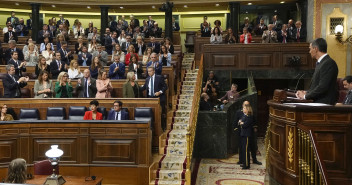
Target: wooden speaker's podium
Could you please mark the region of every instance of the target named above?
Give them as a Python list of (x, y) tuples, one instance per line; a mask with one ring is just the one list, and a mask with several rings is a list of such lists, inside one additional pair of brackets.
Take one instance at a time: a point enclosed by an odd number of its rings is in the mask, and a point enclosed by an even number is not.
[(310, 101), (300, 100), (294, 97), (296, 93), (283, 90), (275, 90), (272, 100), (268, 100), (269, 110), (269, 121), (266, 138), (267, 164), (267, 168), (270, 184), (292, 185), (305, 184), (352, 184), (352, 106), (335, 106), (323, 104), (317, 104)]

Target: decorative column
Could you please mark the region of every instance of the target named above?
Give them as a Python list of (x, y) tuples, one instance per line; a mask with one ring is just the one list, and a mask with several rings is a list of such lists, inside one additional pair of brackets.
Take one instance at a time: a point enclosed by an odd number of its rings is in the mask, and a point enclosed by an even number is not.
[[(108, 12), (109, 6), (103, 5), (100, 6), (101, 10), (101, 28), (100, 33), (101, 39), (99, 40), (103, 41), (104, 39), (103, 40), (105, 32), (105, 31), (108, 26)], [(101, 44), (104, 45), (104, 43)]]
[(162, 7), (158, 10), (165, 12), (165, 37), (169, 37), (172, 41), (173, 37), (172, 20), (172, 10), (173, 6), (174, 6), (172, 2), (167, 1), (166, 3), (163, 3)]
[(33, 41), (37, 41), (38, 37), (38, 33), (40, 29), (39, 26), (40, 26), (39, 21), (39, 12), (40, 4), (38, 3), (30, 3), (30, 4), (32, 8), (32, 28), (31, 37)]
[(237, 40), (237, 43), (239, 40), (239, 35), (238, 37), (239, 27), (239, 23), (240, 7), (240, 3), (238, 2), (229, 2), (230, 10), (230, 18), (229, 16), (230, 22), (229, 27), (231, 27), (235, 36)]

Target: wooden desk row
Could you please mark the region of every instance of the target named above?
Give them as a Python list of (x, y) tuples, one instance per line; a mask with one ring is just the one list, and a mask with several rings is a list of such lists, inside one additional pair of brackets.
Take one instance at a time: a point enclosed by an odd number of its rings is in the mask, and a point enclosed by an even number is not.
[(60, 159), (59, 167), (61, 175), (68, 176), (95, 176), (102, 177), (107, 184), (137, 184), (143, 185), (148, 184), (149, 178), (149, 167), (152, 162), (151, 141), (152, 135), (148, 122), (138, 121), (120, 121), (119, 123), (113, 122), (91, 121), (71, 122), (59, 121), (51, 123), (44, 121), (22, 122), (21, 121), (4, 123), (0, 124), (0, 180), (7, 176), (6, 175), (8, 165), (11, 160), (20, 157), (25, 159), (30, 167), (28, 171), (33, 174), (33, 168), (31, 167), (35, 162), (47, 159), (44, 153), (49, 149), (51, 145), (57, 144), (64, 151), (64, 155)]

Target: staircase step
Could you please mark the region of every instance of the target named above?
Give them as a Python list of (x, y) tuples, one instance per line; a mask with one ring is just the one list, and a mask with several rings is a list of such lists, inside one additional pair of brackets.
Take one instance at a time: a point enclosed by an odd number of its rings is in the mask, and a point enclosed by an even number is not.
[(187, 130), (171, 130), (168, 134), (168, 138), (173, 139), (182, 139), (180, 140), (186, 139)]
[(182, 123), (189, 124), (189, 119), (191, 118), (187, 117), (174, 117), (174, 123)]
[(185, 181), (184, 180), (180, 181), (176, 181), (175, 179), (175, 181), (161, 180), (158, 179), (153, 181), (149, 184), (152, 185), (184, 185), (185, 183)]
[(159, 161), (159, 166), (160, 170), (182, 170), (186, 169), (186, 157), (182, 156), (182, 157), (171, 156), (173, 157), (167, 156), (166, 155), (160, 163)]
[(189, 124), (183, 123), (174, 123), (172, 126), (173, 129), (176, 130), (187, 130), (189, 128)]
[[(167, 146), (180, 147), (186, 147), (187, 145), (187, 143), (186, 139), (181, 140), (177, 139), (169, 139), (167, 142)], [(166, 144), (166, 141), (165, 142)]]
[(185, 176), (186, 170), (155, 170), (154, 172), (156, 177), (159, 181), (162, 180), (174, 181), (177, 180), (185, 180)]

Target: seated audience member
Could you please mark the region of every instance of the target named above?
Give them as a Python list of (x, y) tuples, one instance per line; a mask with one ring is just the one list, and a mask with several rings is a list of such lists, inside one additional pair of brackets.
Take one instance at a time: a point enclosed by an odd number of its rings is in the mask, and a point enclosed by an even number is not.
[(84, 29), (81, 25), (81, 22), (78, 22), (77, 26), (73, 29), (75, 39), (76, 38), (77, 38), (81, 36), (82, 36), (86, 35), (84, 33)]
[(80, 66), (90, 66), (91, 64), (92, 56), (91, 54), (87, 52), (87, 46), (83, 46), (82, 48), (82, 52), (78, 55), (78, 62)]
[(204, 22), (202, 27), (201, 28), (201, 37), (210, 37), (211, 35), (211, 28), (208, 22)]
[(20, 61), (18, 58), (18, 52), (14, 51), (13, 53), (12, 51), (12, 57), (8, 62), (8, 64), (12, 64), (14, 66), (15, 70), (15, 75), (19, 76), (17, 77), (22, 77), (22, 72), (26, 72), (26, 68), (27, 62), (25, 61)]
[(115, 32), (114, 31), (111, 37), (107, 37), (105, 41), (105, 47), (106, 51), (110, 56), (112, 53), (112, 51), (115, 46), (115, 45), (119, 43), (117, 37), (117, 33)]
[(96, 80), (96, 84), (97, 90), (96, 98), (111, 98), (111, 92), (113, 89), (113, 87), (109, 78), (107, 78), (107, 72), (105, 70), (101, 70), (99, 71), (98, 80)]
[(160, 43), (156, 41), (154, 36), (151, 36), (150, 38), (150, 42), (148, 43), (148, 47), (150, 47), (154, 50), (152, 51), (158, 54), (160, 51)]
[(219, 20), (215, 20), (214, 23), (214, 27), (213, 27), (211, 32), (213, 33), (214, 29), (217, 27), (219, 30), (219, 34), (222, 35), (223, 31), (223, 29), (221, 27), (221, 21)]
[(7, 177), (5, 181), (7, 183), (21, 184), (25, 184), (26, 183), (27, 175), (27, 169), (26, 162), (24, 159), (20, 158), (17, 158), (13, 160), (9, 164)]
[(133, 45), (131, 36), (127, 35), (126, 38), (126, 42), (121, 43), (121, 50), (125, 52), (126, 55), (129, 51), (129, 47), (132, 45)]
[(37, 80), (35, 81), (34, 90), (35, 98), (52, 98), (52, 94), (53, 96), (54, 89), (53, 85), (52, 80), (49, 80), (49, 73), (46, 71), (42, 71), (39, 75)]
[(50, 64), (50, 71), (52, 75), (52, 79), (56, 79), (61, 72), (66, 72), (68, 67), (68, 65), (63, 61), (61, 61), (61, 56), (60, 52), (57, 51), (55, 54), (55, 58)]
[(69, 51), (70, 50), (66, 47), (68, 47), (68, 45), (66, 41), (63, 41), (62, 44), (61, 49), (57, 51), (60, 52), (61, 56), (61, 61), (66, 63), (68, 66), (73, 58), (73, 53), (75, 52)]
[(83, 36), (79, 36), (77, 40), (77, 43), (75, 43), (75, 52), (77, 55), (81, 54), (83, 47), (84, 45), (85, 47), (85, 43), (83, 43)]
[(126, 35), (125, 30), (121, 30), (121, 34), (119, 35), (118, 40), (121, 47), (122, 45), (122, 44), (126, 42)]
[(92, 33), (88, 33), (88, 38), (87, 36), (88, 42), (91, 42), (94, 38), (96, 41), (96, 42), (100, 43), (100, 35), (96, 32), (98, 31), (96, 26), (95, 28), (94, 26), (93, 31)]
[(95, 79), (97, 79), (98, 75), (100, 70), (104, 69), (104, 68), (99, 60), (100, 59), (96, 56), (97, 57), (93, 57), (93, 61), (91, 65), (90, 67), (89, 65), (89, 70), (91, 74), (91, 77)]
[(125, 64), (121, 63), (120, 62), (120, 56), (116, 55), (114, 57), (114, 63), (111, 64), (109, 68), (109, 75), (110, 79), (124, 79), (125, 69)]
[(213, 30), (213, 32), (210, 38), (210, 43), (213, 44), (221, 44), (222, 42), (222, 36), (218, 27), (215, 27)]
[(47, 63), (45, 58), (42, 56), (40, 56), (39, 59), (39, 61), (37, 65), (36, 64), (35, 73), (38, 77), (40, 73), (41, 75), (41, 72), (46, 71), (49, 75), (50, 73), (50, 67)]
[(244, 18), (244, 23), (241, 25), (239, 29), (242, 34), (243, 34), (243, 28), (247, 27), (247, 32), (252, 33), (253, 26), (252, 25), (249, 21), (249, 18), (247, 17)]
[(119, 55), (120, 57), (120, 61), (121, 63), (125, 63), (125, 51), (124, 53), (121, 49), (121, 46), (118, 44), (116, 44), (115, 47), (114, 51), (113, 51), (111, 59), (111, 63), (110, 64), (114, 62), (114, 57), (115, 55)]
[(39, 52), (38, 47), (37, 49), (37, 45), (35, 45), (32, 39), (33, 38), (28, 38), (26, 41), (26, 43), (23, 48), (23, 54), (25, 54), (29, 49), (29, 44), (34, 44), (34, 51)]
[(240, 35), (240, 43), (248, 44), (251, 43), (252, 39), (251, 32), (250, 34), (247, 30), (247, 27), (246, 27), (244, 28), (243, 29), (243, 33), (244, 34)]
[(307, 34), (306, 29), (302, 28), (302, 23), (301, 21), (297, 21), (295, 25), (296, 27), (293, 31), (292, 35), (291, 37), (292, 41), (297, 42), (305, 42), (306, 40), (306, 38)]
[(49, 19), (48, 24), (49, 30), (52, 36), (52, 37), (56, 37), (56, 35), (55, 35), (57, 30), (57, 26), (56, 19), (55, 17), (51, 17), (53, 18)]
[(8, 32), (8, 28), (10, 24), (11, 26), (11, 22), (7, 22), (5, 27), (3, 28), (3, 32), (2, 33), (4, 34)]
[(168, 37), (166, 37), (165, 40), (165, 45), (168, 51), (172, 54), (174, 54), (174, 48), (173, 43), (172, 43), (170, 38)]
[(15, 51), (18, 53), (18, 60), (22, 61), (24, 60), (24, 56), (22, 50), (16, 46), (16, 42), (15, 40), (11, 40), (8, 42), (9, 46), (9, 47), (5, 52), (4, 58), (6, 63), (7, 65), (7, 63), (12, 57), (12, 52)]
[(22, 18), (21, 18), (18, 25), (16, 25), (15, 30), (17, 35), (20, 36), (27, 36), (29, 32), (27, 27), (24, 23), (24, 19)]
[(78, 64), (77, 60), (72, 60), (69, 67), (68, 71), (69, 79), (77, 79), (83, 77), (83, 75), (81, 71), (80, 70), (80, 66)]
[(142, 56), (146, 48), (146, 45), (145, 45), (141, 36), (138, 36), (136, 39), (136, 43), (134, 44), (134, 48), (135, 48), (137, 53), (138, 53), (139, 56)]
[(151, 36), (153, 36), (157, 38), (161, 38), (162, 32), (162, 28), (159, 27), (157, 22), (154, 22), (154, 24), (152, 28), (150, 29), (149, 34)]
[(151, 57), (152, 51), (153, 49), (151, 47), (147, 47), (143, 55), (142, 63), (144, 67), (145, 66), (146, 66), (149, 61), (151, 60), (150, 55)]
[(288, 29), (287, 30), (287, 26), (288, 25), (284, 24), (283, 23), (282, 28), (277, 34), (277, 38), (279, 43), (286, 43), (288, 42), (290, 37), (287, 31)]
[(235, 102), (239, 97), (239, 92), (237, 92), (237, 86), (238, 88), (237, 84), (234, 84), (234, 82), (231, 86), (231, 90), (227, 91), (225, 95), (221, 98), (217, 100), (221, 102), (224, 104), (228, 103), (229, 102)]
[(114, 100), (113, 106), (114, 106), (112, 110), (110, 110), (108, 114), (108, 118), (106, 119), (111, 120), (129, 120), (129, 116), (128, 112), (124, 111), (122, 108), (123, 103), (120, 101), (116, 100), (115, 102)]
[(179, 23), (176, 22), (174, 16), (172, 19), (172, 27), (173, 31), (179, 31), (180, 29)]
[(160, 53), (159, 58), (159, 63), (163, 65), (164, 66), (171, 66), (171, 53), (169, 52), (168, 51), (165, 45), (163, 45), (162, 44)]
[(27, 65), (25, 66), (36, 66), (38, 63), (39, 54), (38, 51), (35, 51), (34, 48), (35, 45), (33, 43), (29, 43), (28, 47), (28, 51), (27, 51), (24, 53), (25, 61), (27, 61)]
[(10, 64), (9, 64), (6, 66), (7, 74), (2, 80), (3, 85), (4, 89), (4, 98), (21, 98), (21, 88), (25, 87), (26, 86), (29, 79), (29, 77), (19, 77), (16, 75), (15, 74), (15, 69), (14, 65)]
[(135, 75), (136, 79), (142, 79), (143, 73), (143, 66), (141, 62), (139, 62), (136, 55), (132, 54), (131, 57), (130, 61), (131, 61), (129, 65), (128, 71), (131, 72), (133, 72)]
[(260, 19), (260, 23), (255, 27), (254, 31), (255, 35), (260, 36), (262, 36), (264, 31), (268, 29), (266, 24), (264, 23), (264, 19)]
[(4, 35), (4, 42), (7, 43), (11, 40), (15, 40), (17, 43), (18, 39), (16, 32), (13, 31), (13, 27), (14, 26), (10, 25), (8, 27), (8, 33), (7, 31)]
[(348, 90), (348, 93), (343, 101), (343, 104), (346, 105), (351, 105), (352, 103), (352, 76), (346, 76), (343, 80), (343, 84), (344, 88)]
[(134, 72), (128, 72), (127, 75), (127, 81), (123, 86), (123, 98), (138, 98), (140, 97), (139, 86), (137, 81), (136, 80), (136, 76)]
[(56, 47), (56, 51), (57, 51), (61, 50), (62, 46), (61, 48), (62, 44), (62, 42), (66, 41), (65, 40), (65, 39), (64, 35), (60, 34), (56, 36), (58, 37), (57, 38), (56, 41), (57, 39)]
[(133, 42), (137, 42), (137, 38), (140, 37), (142, 38), (140, 39), (144, 39), (145, 36), (144, 33), (142, 33), (139, 26), (135, 27), (134, 30), (133, 37), (132, 38)]
[(207, 100), (209, 100), (210, 99), (207, 93), (202, 93), (201, 96), (199, 108), (200, 111), (211, 111), (213, 108), (213, 106), (211, 102)]
[(89, 33), (93, 33), (94, 27), (93, 28), (93, 23), (94, 22), (90, 21), (87, 28), (86, 28), (84, 32), (86, 38), (87, 36), (88, 38)]
[(44, 37), (44, 41), (41, 43), (40, 48), (40, 53), (41, 53), (46, 50), (47, 45), (49, 44), (52, 51), (54, 51), (54, 46), (50, 41), (49, 43), (49, 38), (48, 37)]
[(44, 24), (43, 27), (43, 29), (38, 32), (38, 42), (36, 43), (40, 43), (44, 42), (44, 38), (48, 38), (50, 43), (51, 41), (52, 43), (52, 39), (51, 39), (53, 36), (49, 29), (47, 24)]
[(1, 108), (1, 114), (0, 121), (13, 121), (14, 119), (11, 114), (7, 114), (7, 105), (4, 104), (0, 106)]
[(79, 19), (75, 19), (73, 26), (72, 25), (72, 30), (74, 30), (77, 26), (79, 22)]
[(93, 53), (97, 50), (97, 44), (98, 44), (96, 39), (94, 38), (93, 37), (88, 45), (88, 52), (92, 54)]
[(149, 38), (149, 26), (147, 20), (143, 20), (143, 26), (140, 28), (142, 33), (143, 33), (145, 38)]
[(225, 43), (228, 44), (232, 44), (236, 43), (236, 37), (234, 35), (232, 28), (228, 28), (227, 31), (227, 35), (225, 37)]
[(157, 55), (156, 53), (152, 53), (150, 57), (151, 59), (152, 60), (148, 62), (146, 66), (148, 72), (148, 67), (153, 67), (155, 71), (156, 75), (161, 75), (162, 73), (162, 65), (158, 60)]
[(81, 98), (95, 98), (96, 94), (97, 94), (96, 79), (95, 79), (90, 76), (90, 72), (89, 69), (85, 69), (83, 73), (83, 77), (79, 79), (78, 80), (76, 88), (76, 92), (78, 92), (78, 97)]
[(138, 60), (138, 55), (139, 54), (135, 53), (135, 49), (133, 45), (129, 45), (127, 55), (126, 53), (125, 61), (125, 65), (128, 66), (130, 62), (130, 58), (132, 54), (135, 55), (136, 55), (138, 61), (139, 59)]
[(268, 30), (264, 31), (262, 37), (262, 43), (276, 43), (278, 42), (277, 37), (277, 32), (274, 30), (273, 29), (274, 25), (273, 24), (269, 24), (268, 26)]
[(203, 88), (203, 92), (207, 93), (209, 95), (210, 99), (213, 103), (215, 103), (217, 99), (217, 92), (219, 87), (219, 83), (213, 71), (210, 71), (208, 76), (207, 79), (205, 86)]
[(96, 57), (98, 57), (98, 59), (100, 62), (102, 66), (106, 66), (107, 64), (108, 57), (108, 53), (107, 52), (102, 50), (102, 46), (99, 44), (97, 45), (97, 49), (92, 55), (93, 60)]
[(98, 112), (97, 109), (99, 105), (99, 102), (96, 100), (92, 100), (90, 103), (90, 111), (86, 111), (83, 119), (86, 120), (102, 120), (103, 118), (103, 117), (102, 113)]
[(58, 74), (57, 82), (55, 84), (55, 97), (58, 98), (72, 98), (73, 86), (72, 88), (71, 80), (67, 77), (69, 77), (67, 73), (68, 72), (60, 72), (59, 76)]

